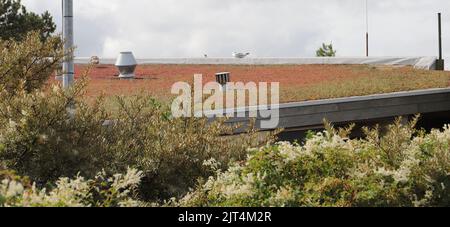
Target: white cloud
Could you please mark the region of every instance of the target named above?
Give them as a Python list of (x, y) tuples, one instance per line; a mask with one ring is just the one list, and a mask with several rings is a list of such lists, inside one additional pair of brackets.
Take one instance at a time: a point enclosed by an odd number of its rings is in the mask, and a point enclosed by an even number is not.
[[(364, 0), (318, 0), (314, 1), (304, 0), (126, 0), (75, 0), (76, 41), (78, 48), (78, 55), (87, 56), (95, 54), (107, 57), (113, 57), (122, 50), (133, 50), (138, 57), (198, 57), (206, 53), (212, 56), (229, 56), (232, 51), (250, 51), (255, 56), (286, 56), (290, 57), (313, 56), (316, 48), (323, 42), (333, 41), (341, 56), (363, 56), (365, 49), (365, 27)], [(450, 25), (450, 0), (370, 0), (370, 13), (371, 55), (377, 56), (424, 55), (437, 55), (437, 37), (436, 12), (442, 11), (444, 18), (444, 44), (446, 56), (450, 56)], [(52, 13), (59, 24), (60, 20), (61, 1), (49, 0), (23, 0), (30, 9), (40, 12), (46, 9)]]

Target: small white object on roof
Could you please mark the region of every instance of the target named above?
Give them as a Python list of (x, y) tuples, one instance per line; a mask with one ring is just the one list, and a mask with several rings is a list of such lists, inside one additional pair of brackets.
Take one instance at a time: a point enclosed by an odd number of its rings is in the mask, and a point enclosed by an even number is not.
[(239, 53), (233, 52), (233, 54), (232, 54), (234, 58), (238, 58), (241, 59), (246, 57), (250, 55), (250, 53)]
[(130, 78), (134, 78), (135, 76), (134, 72), (136, 68), (137, 64), (137, 62), (132, 52), (121, 52), (119, 56), (116, 61), (115, 66), (119, 68), (120, 73), (119, 78), (125, 78), (123, 79)]
[(100, 58), (97, 56), (92, 56), (90, 60), (90, 63), (94, 65), (99, 65), (100, 63)]

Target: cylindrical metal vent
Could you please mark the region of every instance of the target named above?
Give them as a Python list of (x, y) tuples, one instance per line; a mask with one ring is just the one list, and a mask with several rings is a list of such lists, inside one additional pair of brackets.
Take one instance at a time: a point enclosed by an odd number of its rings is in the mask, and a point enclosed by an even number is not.
[(135, 76), (134, 72), (137, 66), (137, 62), (132, 52), (121, 52), (118, 58), (117, 59), (115, 66), (118, 67), (120, 73), (119, 78), (134, 78)]

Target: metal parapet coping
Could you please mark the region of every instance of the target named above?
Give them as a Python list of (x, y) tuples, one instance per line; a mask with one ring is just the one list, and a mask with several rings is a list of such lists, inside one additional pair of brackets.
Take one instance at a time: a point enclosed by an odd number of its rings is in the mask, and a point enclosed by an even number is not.
[[(271, 107), (263, 106), (256, 106), (233, 109), (228, 109), (205, 112), (206, 116), (214, 121), (216, 115), (234, 112), (234, 116), (238, 116), (239, 113), (246, 116), (230, 118), (228, 124), (248, 124), (251, 118), (249, 117), (250, 111), (256, 111), (259, 116), (267, 116), (271, 113), (267, 111), (275, 110), (279, 110), (280, 123), (278, 128), (294, 128), (320, 125), (324, 119), (329, 120), (334, 123), (357, 121), (417, 114), (437, 112), (450, 111), (450, 88), (438, 88), (434, 89), (430, 89), (389, 93), (364, 96), (351, 97), (321, 100), (291, 103), (275, 105)], [(261, 129), (258, 124), (263, 120), (267, 120), (267, 118), (258, 117), (256, 127)], [(246, 131), (241, 129), (236, 132)], [(266, 131), (271, 129), (262, 129)]]
[[(436, 63), (437, 57), (426, 57), (421, 56), (417, 57), (363, 57), (365, 58), (357, 57), (324, 57), (302, 58), (246, 58), (242, 59), (232, 58), (159, 58), (137, 59), (138, 64), (142, 65), (161, 64), (186, 65), (376, 65), (399, 66), (412, 66), (417, 69), (433, 70), (436, 69)], [(75, 58), (75, 64), (89, 64), (91, 57), (87, 58)], [(100, 58), (100, 64), (114, 64), (116, 59), (110, 58)]]

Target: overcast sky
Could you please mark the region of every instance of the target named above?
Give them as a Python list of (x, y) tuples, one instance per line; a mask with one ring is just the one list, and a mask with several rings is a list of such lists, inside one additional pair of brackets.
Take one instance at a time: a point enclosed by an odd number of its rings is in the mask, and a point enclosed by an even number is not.
[[(365, 0), (187, 0), (74, 0), (75, 8), (75, 38), (78, 56), (87, 56), (96, 55), (104, 57), (114, 57), (121, 51), (132, 50), (138, 58), (165, 57), (202, 57), (204, 53), (212, 57), (230, 57), (233, 51), (251, 52), (253, 57), (307, 57), (314, 56), (316, 48), (323, 42), (333, 42), (339, 56), (363, 56), (365, 52)], [(371, 56), (436, 56), (438, 52), (437, 47), (437, 12), (443, 12), (444, 54), (450, 57), (450, 0), (369, 0), (370, 33), (371, 37), (370, 52)], [(22, 0), (29, 9), (38, 12), (49, 10), (53, 15), (59, 27), (61, 23), (61, 0)]]

